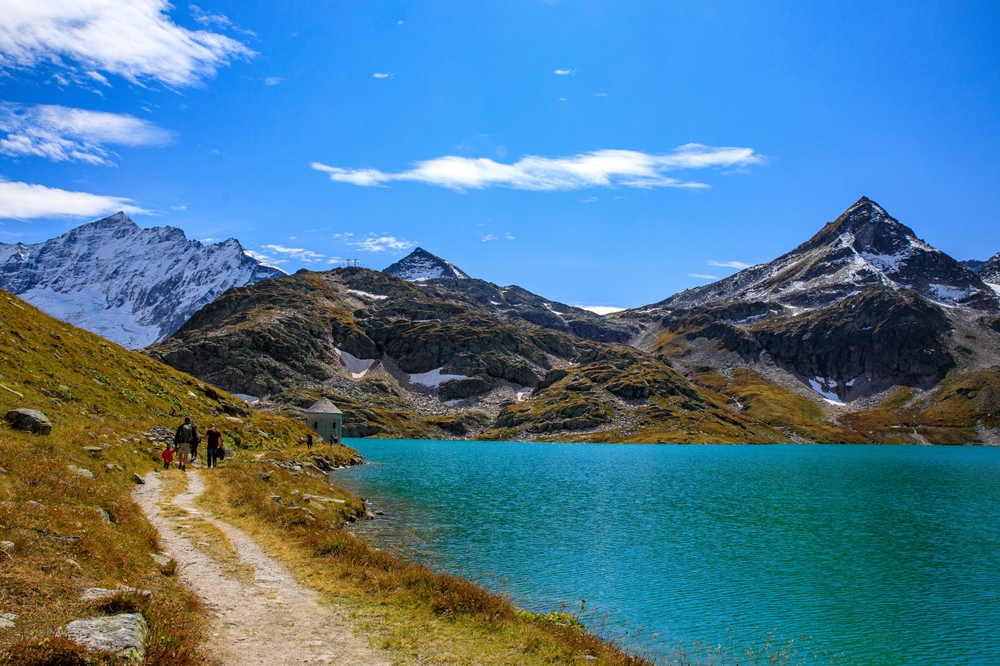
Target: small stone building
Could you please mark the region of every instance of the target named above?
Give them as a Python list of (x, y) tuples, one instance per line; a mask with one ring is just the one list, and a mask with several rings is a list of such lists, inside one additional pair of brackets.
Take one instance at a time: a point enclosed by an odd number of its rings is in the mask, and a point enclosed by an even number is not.
[(304, 414), (308, 428), (319, 435), (326, 443), (340, 443), (342, 438), (342, 422), (343, 414), (331, 401), (324, 397), (319, 400), (307, 409)]

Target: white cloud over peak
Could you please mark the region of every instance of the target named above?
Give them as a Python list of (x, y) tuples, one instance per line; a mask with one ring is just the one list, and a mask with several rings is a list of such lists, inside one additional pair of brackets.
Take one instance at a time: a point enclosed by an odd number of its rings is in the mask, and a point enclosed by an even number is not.
[(321, 254), (302, 248), (291, 248), (278, 244), (267, 244), (262, 247), (267, 251), (279, 254), (285, 258), (276, 261), (283, 263), (289, 259), (300, 261), (304, 263), (316, 263), (324, 259), (325, 255)]
[(94, 217), (111, 212), (122, 211), (132, 214), (152, 214), (151, 212), (134, 205), (131, 199), (58, 189), (36, 184), (0, 180), (0, 218), (24, 220), (38, 218), (67, 217)]
[(408, 171), (388, 173), (373, 169), (350, 169), (330, 166), (317, 162), (311, 164), (312, 169), (328, 173), (331, 180), (363, 186), (383, 186), (390, 181), (416, 181), (458, 190), (479, 189), (497, 186), (523, 190), (552, 191), (618, 186), (639, 188), (670, 187), (705, 188), (706, 184), (675, 179), (664, 174), (680, 170), (759, 164), (764, 160), (750, 148), (728, 147), (714, 147), (691, 143), (664, 154), (649, 154), (637, 151), (605, 149), (563, 158), (547, 158), (528, 155), (513, 164), (499, 163), (487, 158), (472, 158), (448, 156), (418, 162)]
[(715, 281), (721, 279), (717, 276), (709, 274), (692, 273), (687, 274), (691, 277), (702, 279)]
[(228, 65), (232, 58), (254, 56), (254, 52), (241, 42), (224, 35), (204, 30), (191, 31), (174, 23), (167, 12), (172, 8), (167, 0), (37, 0), (30, 2), (6, 2), (0, 14), (0, 67), (32, 67), (42, 64), (63, 68), (77, 81), (81, 72), (105, 71), (137, 84), (144, 80), (155, 80), (172, 87), (193, 86), (214, 75), (219, 67)]
[(402, 251), (416, 246), (418, 242), (399, 239), (393, 236), (371, 236), (362, 240), (349, 242), (348, 244), (357, 248), (361, 251), (372, 252), (382, 252), (387, 250), (394, 251)]
[(113, 165), (106, 144), (134, 147), (165, 145), (171, 141), (172, 134), (151, 122), (128, 115), (85, 110), (54, 105), (27, 106), (0, 101), (0, 153), (12, 156), (38, 156), (54, 161), (80, 161), (94, 164)]
[(743, 262), (737, 261), (719, 261), (711, 260), (706, 263), (711, 266), (733, 268), (740, 269), (744, 269), (749, 267), (753, 264), (748, 264)]

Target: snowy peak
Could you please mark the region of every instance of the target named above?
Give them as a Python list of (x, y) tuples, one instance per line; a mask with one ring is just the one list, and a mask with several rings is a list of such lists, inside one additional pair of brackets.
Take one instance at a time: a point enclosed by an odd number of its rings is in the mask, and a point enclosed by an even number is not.
[(862, 197), (833, 222), (827, 224), (807, 242), (767, 264), (750, 267), (724, 280), (678, 294), (651, 307), (671, 309), (715, 305), (736, 301), (761, 301), (782, 304), (799, 310), (828, 306), (871, 286), (881, 285), (895, 289), (912, 289), (926, 299), (947, 306), (965, 306), (990, 311), (1000, 309), (998, 294), (970, 269), (916, 237), (913, 231), (893, 218), (880, 206), (866, 197)]
[(874, 255), (894, 255), (905, 251), (916, 243), (921, 243), (916, 237), (913, 231), (893, 218), (880, 206), (866, 197), (863, 197), (833, 222), (829, 223), (799, 249), (804, 250), (811, 246), (843, 244), (845, 240), (858, 252)]
[(978, 272), (980, 278), (986, 283), (993, 287), (996, 292), (1000, 295), (1000, 251), (984, 263)]
[(182, 325), (192, 314), (231, 287), (240, 287), (285, 274), (279, 269), (262, 264), (251, 256), (236, 239), (209, 246), (187, 239), (183, 231), (173, 227), (140, 228), (123, 212), (82, 225), (56, 238), (37, 244), (0, 244), (0, 288), (20, 296), (46, 313), (91, 331), (129, 348), (143, 347), (166, 337)]
[(449, 262), (423, 249), (418, 247), (405, 257), (386, 268), (382, 272), (397, 277), (406, 281), (418, 281), (442, 278), (469, 279), (468, 275)]

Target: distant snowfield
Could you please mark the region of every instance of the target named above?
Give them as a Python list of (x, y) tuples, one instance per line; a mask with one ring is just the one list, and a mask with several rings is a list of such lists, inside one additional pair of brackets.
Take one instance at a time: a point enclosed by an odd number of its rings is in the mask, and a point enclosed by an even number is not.
[(443, 366), (442, 367), (423, 373), (409, 374), (409, 380), (411, 384), (418, 384), (429, 387), (437, 387), (445, 382), (456, 379), (466, 379), (469, 377), (462, 375), (458, 375), (442, 374)]
[[(839, 396), (834, 392), (831, 389), (837, 386), (837, 381), (820, 377), (807, 379), (810, 386), (814, 391), (822, 396), (829, 403), (839, 406), (845, 406), (844, 402), (840, 401)], [(854, 380), (851, 380), (850, 384), (853, 384)]]
[(364, 377), (366, 373), (375, 362), (376, 359), (360, 359), (343, 350), (336, 349), (341, 361), (351, 375), (353, 379), (360, 379)]
[(627, 308), (625, 308), (614, 306), (588, 306), (578, 305), (580, 306), (575, 306), (602, 316), (623, 311)]
[(59, 293), (51, 289), (32, 289), (19, 295), (23, 299), (53, 317), (94, 333), (130, 349), (145, 347), (157, 341), (161, 335), (161, 325), (142, 325), (139, 321), (131, 303), (118, 306), (108, 306), (108, 296), (96, 289), (85, 288), (69, 293)]

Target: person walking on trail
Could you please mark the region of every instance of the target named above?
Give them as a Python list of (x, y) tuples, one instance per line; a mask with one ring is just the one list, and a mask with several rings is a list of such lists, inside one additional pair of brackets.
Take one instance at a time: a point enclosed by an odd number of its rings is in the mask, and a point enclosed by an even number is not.
[(307, 436), (306, 444), (307, 446), (307, 450), (311, 452), (314, 443), (313, 436), (310, 432)]
[(173, 461), (174, 455), (174, 449), (168, 445), (163, 451), (161, 455), (163, 462), (163, 470), (168, 470), (170, 465)]
[(174, 437), (178, 456), (178, 465), (181, 470), (186, 472), (186, 465), (189, 460), (191, 448), (197, 437), (196, 427), (191, 421), (190, 417), (185, 417), (185, 422), (177, 430)]
[(219, 453), (222, 446), (222, 434), (213, 422), (206, 432), (207, 440), (207, 447), (206, 451), (207, 459), (207, 467), (212, 468), (217, 467), (217, 462), (220, 457)]

